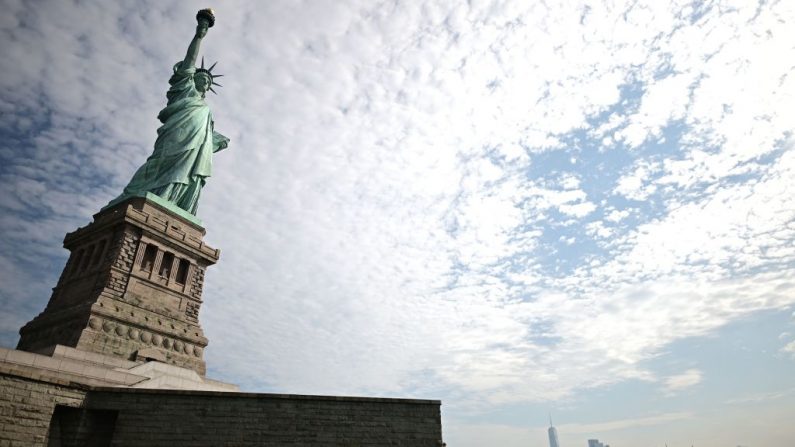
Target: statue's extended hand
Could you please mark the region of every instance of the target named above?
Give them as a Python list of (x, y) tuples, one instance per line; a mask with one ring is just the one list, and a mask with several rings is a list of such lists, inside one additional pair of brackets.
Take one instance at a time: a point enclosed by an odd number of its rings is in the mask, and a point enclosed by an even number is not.
[(199, 20), (199, 22), (196, 29), (196, 36), (200, 38), (204, 38), (207, 33), (209, 27), (209, 23), (205, 20)]

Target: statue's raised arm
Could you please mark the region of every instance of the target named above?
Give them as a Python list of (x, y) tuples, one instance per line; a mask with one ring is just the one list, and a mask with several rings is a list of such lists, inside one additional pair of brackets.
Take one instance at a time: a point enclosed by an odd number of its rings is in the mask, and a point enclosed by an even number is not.
[(158, 113), (158, 118), (163, 124), (158, 130), (153, 153), (136, 172), (122, 194), (111, 202), (108, 207), (130, 197), (147, 197), (163, 202), (166, 206), (180, 208), (195, 216), (201, 190), (211, 173), (212, 154), (227, 147), (229, 139), (214, 130), (214, 120), (209, 107), (205, 101), (205, 95), (208, 90), (215, 92), (212, 86), (221, 86), (213, 80), (221, 75), (211, 73), (215, 65), (205, 69), (203, 59), (200, 67), (195, 67), (201, 42), (216, 21), (212, 9), (205, 9), (198, 12), (196, 33), (191, 41), (184, 59), (173, 66), (173, 74), (169, 80), (170, 87), (167, 93), (168, 105)]
[(186, 55), (183, 62), (183, 67), (194, 67), (196, 63), (199, 51), (201, 40), (206, 36), (208, 29), (214, 25), (215, 17), (212, 9), (207, 8), (199, 11), (196, 17), (197, 21), (197, 25), (195, 34), (189, 45)]

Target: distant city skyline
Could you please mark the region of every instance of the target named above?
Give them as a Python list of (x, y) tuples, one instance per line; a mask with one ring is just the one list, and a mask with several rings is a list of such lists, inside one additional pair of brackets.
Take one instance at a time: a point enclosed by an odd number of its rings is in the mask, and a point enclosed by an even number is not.
[[(549, 447), (560, 447), (560, 444), (558, 436), (557, 430), (553, 424), (551, 414), (549, 416), (549, 424), (548, 433), (549, 443)], [(587, 447), (610, 447), (610, 444), (605, 444), (601, 442), (597, 439), (587, 439)]]

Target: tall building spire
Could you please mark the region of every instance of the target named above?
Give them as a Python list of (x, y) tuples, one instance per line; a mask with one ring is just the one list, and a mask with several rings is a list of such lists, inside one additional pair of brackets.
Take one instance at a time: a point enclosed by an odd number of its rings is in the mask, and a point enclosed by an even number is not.
[(552, 447), (560, 447), (558, 436), (556, 428), (552, 425), (551, 413), (550, 411), (549, 416), (550, 426), (548, 430), (549, 442), (549, 446)]

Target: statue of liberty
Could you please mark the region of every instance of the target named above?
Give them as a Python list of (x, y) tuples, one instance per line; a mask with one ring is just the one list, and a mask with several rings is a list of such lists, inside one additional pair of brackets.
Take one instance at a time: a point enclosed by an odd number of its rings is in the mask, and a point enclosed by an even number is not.
[(212, 74), (215, 64), (205, 69), (203, 57), (201, 67), (195, 67), (201, 41), (215, 21), (212, 9), (203, 9), (197, 15), (197, 28), (184, 59), (174, 65), (167, 97), (167, 106), (158, 113), (158, 118), (163, 124), (158, 129), (153, 153), (135, 173), (121, 195), (109, 203), (108, 207), (130, 197), (143, 196), (152, 193), (195, 216), (197, 210), (199, 197), (207, 177), (211, 177), (212, 154), (227, 147), (229, 139), (214, 130), (213, 116), (204, 99), (207, 90), (214, 92), (212, 85), (221, 86), (213, 79), (223, 75)]

